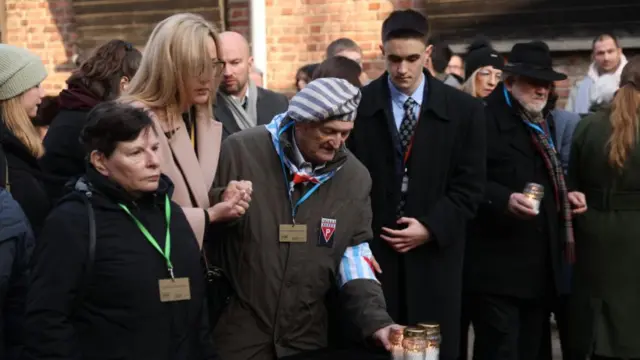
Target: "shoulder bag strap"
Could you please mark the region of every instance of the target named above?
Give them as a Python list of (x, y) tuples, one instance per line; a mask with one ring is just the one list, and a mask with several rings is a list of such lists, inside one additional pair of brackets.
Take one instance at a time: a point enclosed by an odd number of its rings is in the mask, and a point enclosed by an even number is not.
[(88, 215), (89, 223), (89, 240), (88, 255), (81, 284), (75, 302), (74, 312), (79, 309), (85, 296), (92, 277), (93, 269), (95, 261), (96, 243), (96, 228), (94, 211), (91, 203), (89, 199), (91, 195), (91, 192), (87, 192), (82, 196), (82, 200), (85, 204)]

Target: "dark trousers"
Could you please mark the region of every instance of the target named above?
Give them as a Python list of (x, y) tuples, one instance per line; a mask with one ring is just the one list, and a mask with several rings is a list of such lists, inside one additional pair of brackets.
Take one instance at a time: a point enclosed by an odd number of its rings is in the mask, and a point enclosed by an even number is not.
[(469, 296), (469, 312), (475, 335), (473, 358), (477, 360), (539, 360), (539, 356), (545, 319), (548, 313), (548, 308), (542, 300), (535, 300), (521, 299), (510, 297), (479, 294)]
[[(568, 333), (569, 321), (568, 317), (569, 313), (569, 296), (565, 295), (556, 298), (553, 302), (552, 306), (549, 312), (554, 314), (557, 326), (560, 342), (563, 360), (586, 360), (585, 356), (579, 356), (570, 350), (568, 344)], [(553, 356), (552, 351), (552, 340), (550, 322), (549, 316), (547, 318), (544, 327), (544, 333), (542, 341), (541, 358), (543, 360), (552, 360)]]
[(597, 355), (592, 355), (590, 359), (593, 360), (639, 360), (637, 359), (627, 359), (619, 358), (605, 357)]

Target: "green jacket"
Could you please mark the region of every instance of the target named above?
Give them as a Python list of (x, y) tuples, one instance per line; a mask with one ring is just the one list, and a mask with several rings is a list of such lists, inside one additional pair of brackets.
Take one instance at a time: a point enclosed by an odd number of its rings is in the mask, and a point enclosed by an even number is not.
[(573, 137), (569, 170), (569, 179), (572, 187), (586, 194), (588, 210), (584, 215), (575, 218), (577, 260), (574, 269), (574, 285), (572, 297), (570, 341), (573, 348), (586, 354), (592, 352), (601, 356), (620, 358), (640, 358), (640, 161), (640, 146), (636, 146), (630, 153), (622, 171), (612, 168), (608, 162), (608, 142), (612, 129), (609, 121), (610, 109), (606, 108), (584, 118), (578, 125)]

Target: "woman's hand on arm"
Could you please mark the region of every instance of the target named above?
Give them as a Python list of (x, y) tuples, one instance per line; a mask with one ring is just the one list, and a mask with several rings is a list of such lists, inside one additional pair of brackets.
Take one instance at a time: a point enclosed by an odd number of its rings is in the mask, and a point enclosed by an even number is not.
[(231, 181), (222, 195), (222, 201), (211, 207), (207, 211), (209, 221), (213, 223), (218, 222), (225, 222), (234, 220), (244, 215), (248, 209), (250, 204), (252, 191), (252, 183), (249, 181)]

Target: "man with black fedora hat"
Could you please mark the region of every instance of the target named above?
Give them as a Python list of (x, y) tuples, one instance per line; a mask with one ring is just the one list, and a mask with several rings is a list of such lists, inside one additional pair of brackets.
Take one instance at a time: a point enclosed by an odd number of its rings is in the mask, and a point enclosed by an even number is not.
[[(470, 226), (465, 259), (465, 294), (475, 332), (474, 359), (504, 360), (538, 359), (548, 305), (556, 295), (568, 291), (564, 273), (575, 258), (572, 217), (587, 210), (584, 194), (568, 191), (561, 162), (555, 147), (556, 142), (553, 119), (546, 108), (552, 82), (566, 79), (566, 75), (556, 72), (552, 67), (552, 59), (548, 46), (542, 41), (515, 44), (504, 68), (506, 78), (486, 100), (487, 178), (485, 198)], [(538, 185), (539, 205), (524, 194), (531, 183)]]
[(379, 275), (389, 312), (396, 323), (413, 325), (423, 322), (439, 323), (442, 333), (441, 360), (457, 359), (458, 353), (462, 284), (462, 271), (466, 224), (473, 216), (482, 197), (485, 175), (485, 151), (484, 110), (481, 101), (438, 80), (423, 66), (432, 55), (433, 46), (428, 43), (429, 29), (427, 18), (415, 10), (396, 10), (383, 22), (381, 49), (387, 72), (363, 88), (363, 93), (349, 147), (370, 172), (373, 182), (371, 194), (374, 239), (370, 242), (373, 253), (383, 270)]

